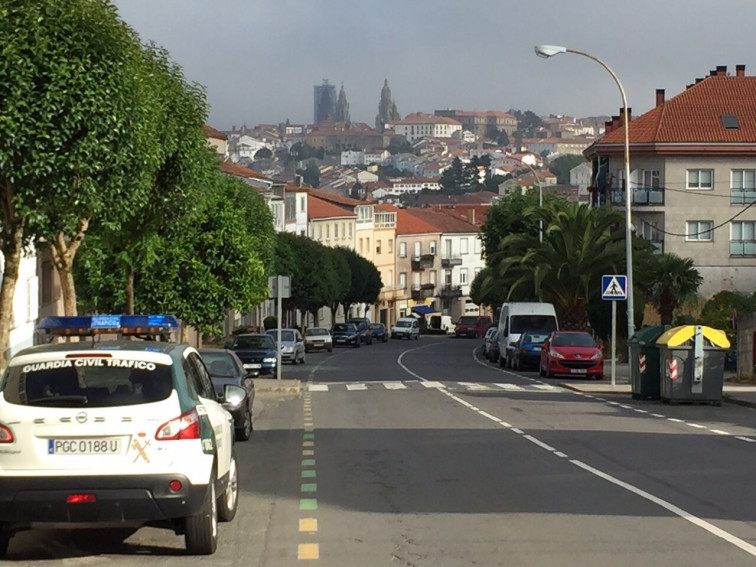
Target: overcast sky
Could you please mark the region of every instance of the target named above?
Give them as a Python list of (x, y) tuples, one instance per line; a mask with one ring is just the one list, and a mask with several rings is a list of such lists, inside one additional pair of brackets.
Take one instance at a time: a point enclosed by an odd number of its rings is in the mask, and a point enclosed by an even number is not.
[(211, 108), (209, 123), (219, 129), (230, 129), (232, 125), (285, 122), (311, 123), (313, 119), (313, 86), (326, 79), (338, 89), (344, 84), (352, 120), (373, 125), (383, 84), (387, 78), (400, 115), (449, 108), (465, 110), (531, 110), (539, 115), (565, 114), (579, 117), (616, 114), (621, 106), (620, 92), (609, 74), (596, 63), (578, 55), (564, 54), (548, 59), (537, 58), (532, 47), (537, 44), (561, 45), (597, 56), (613, 69), (624, 86), (634, 116), (654, 106), (656, 88), (664, 88), (668, 99), (716, 67), (724, 64), (733, 75), (736, 64), (746, 64), (746, 75), (756, 74), (756, 35), (751, 29), (756, 19), (756, 0), (388, 0), (369, 2), (361, 0), (114, 0), (120, 15), (143, 39), (164, 46), (184, 69), (187, 78), (205, 86)]

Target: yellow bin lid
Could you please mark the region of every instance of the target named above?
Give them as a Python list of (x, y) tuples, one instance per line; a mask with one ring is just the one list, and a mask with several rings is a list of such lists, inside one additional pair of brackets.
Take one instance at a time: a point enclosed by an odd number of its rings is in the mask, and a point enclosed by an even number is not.
[[(672, 347), (680, 346), (693, 338), (695, 334), (695, 325), (684, 325), (672, 328), (666, 331), (657, 339), (656, 344)], [(712, 328), (707, 326), (702, 326), (703, 336), (711, 342), (715, 346), (722, 348), (730, 348), (730, 342), (724, 331)]]

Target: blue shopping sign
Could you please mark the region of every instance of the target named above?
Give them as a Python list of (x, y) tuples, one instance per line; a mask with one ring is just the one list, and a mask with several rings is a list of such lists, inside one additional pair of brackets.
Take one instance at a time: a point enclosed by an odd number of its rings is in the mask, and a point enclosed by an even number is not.
[(623, 275), (603, 275), (602, 278), (601, 288), (602, 292), (602, 299), (607, 300), (627, 300), (627, 276)]

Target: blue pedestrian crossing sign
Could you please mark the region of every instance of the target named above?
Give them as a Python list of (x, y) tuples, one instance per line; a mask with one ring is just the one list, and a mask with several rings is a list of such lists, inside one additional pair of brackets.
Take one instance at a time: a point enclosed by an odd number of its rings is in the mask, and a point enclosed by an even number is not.
[(602, 281), (601, 285), (602, 293), (602, 299), (607, 300), (627, 300), (627, 275), (602, 275)]

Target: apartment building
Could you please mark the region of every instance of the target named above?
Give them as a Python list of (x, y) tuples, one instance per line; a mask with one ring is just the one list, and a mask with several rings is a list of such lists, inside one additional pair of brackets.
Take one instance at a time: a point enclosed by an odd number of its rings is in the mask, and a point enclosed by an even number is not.
[[(706, 297), (724, 289), (752, 293), (756, 285), (756, 177), (756, 77), (745, 75), (745, 65), (736, 65), (734, 74), (728, 74), (726, 65), (718, 67), (704, 78), (698, 79), (679, 94), (667, 100), (663, 89), (656, 90), (656, 107), (637, 118), (629, 117), (631, 216), (636, 233), (650, 241), (658, 252), (672, 253), (692, 260), (704, 280), (699, 292)], [(593, 162), (592, 200), (594, 204), (609, 203), (625, 211), (624, 134), (621, 115), (606, 123), (606, 135), (585, 150), (584, 155)]]

